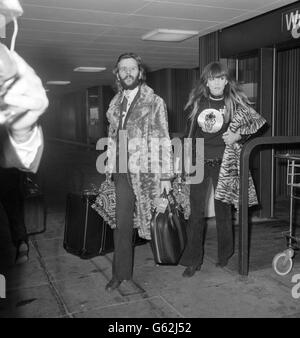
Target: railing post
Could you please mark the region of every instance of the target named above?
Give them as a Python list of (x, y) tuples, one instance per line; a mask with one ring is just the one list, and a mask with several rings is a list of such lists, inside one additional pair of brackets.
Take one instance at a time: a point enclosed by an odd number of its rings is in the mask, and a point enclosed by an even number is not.
[(260, 145), (291, 144), (300, 143), (300, 136), (276, 136), (274, 137), (258, 137), (251, 140), (245, 144), (241, 152), (240, 161), (240, 184), (239, 207), (239, 247), (238, 268), (239, 274), (244, 275), (248, 275), (249, 269), (249, 236), (248, 203), (249, 171), (249, 163), (250, 155), (252, 151), (256, 146)]
[(249, 263), (249, 243), (248, 210), (248, 188), (249, 184), (248, 180), (249, 164), (249, 157), (246, 153), (242, 158), (241, 154), (240, 169), (240, 186), (239, 209), (239, 227), (240, 225), (239, 234), (239, 274), (244, 275), (248, 275)]

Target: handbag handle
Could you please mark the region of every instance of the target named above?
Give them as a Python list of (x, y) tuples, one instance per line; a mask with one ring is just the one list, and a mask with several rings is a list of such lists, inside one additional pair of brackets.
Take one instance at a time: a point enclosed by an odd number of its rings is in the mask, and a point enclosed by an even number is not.
[(176, 209), (180, 211), (182, 211), (181, 207), (178, 203), (173, 193), (173, 191), (170, 191), (169, 194), (169, 196), (171, 196), (173, 200), (173, 203)]
[(105, 181), (106, 181), (110, 182), (111, 180), (111, 178), (112, 174), (108, 172), (105, 172)]
[[(173, 203), (176, 209), (179, 210), (180, 210), (180, 207), (174, 195), (172, 190), (168, 191), (170, 192), (168, 194), (165, 189), (164, 189), (163, 193), (161, 195), (162, 197), (167, 199), (169, 203), (171, 202), (169, 197), (171, 197), (173, 201)], [(168, 207), (170, 208), (169, 204)]]

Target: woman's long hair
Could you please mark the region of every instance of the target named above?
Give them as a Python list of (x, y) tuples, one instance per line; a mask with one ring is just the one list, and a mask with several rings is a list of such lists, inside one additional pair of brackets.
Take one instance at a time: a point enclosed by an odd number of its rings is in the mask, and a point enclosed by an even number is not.
[(219, 62), (210, 62), (204, 69), (199, 79), (193, 89), (191, 90), (188, 101), (184, 109), (191, 108), (191, 112), (188, 117), (193, 120), (198, 112), (198, 108), (200, 101), (204, 99), (209, 99), (210, 91), (207, 85), (209, 78), (212, 78), (225, 76), (228, 82), (224, 89), (224, 97), (226, 109), (225, 118), (226, 123), (231, 119), (233, 112), (236, 108), (237, 104), (246, 109), (251, 103), (246, 95), (243, 91), (238, 83), (232, 79), (226, 66)]

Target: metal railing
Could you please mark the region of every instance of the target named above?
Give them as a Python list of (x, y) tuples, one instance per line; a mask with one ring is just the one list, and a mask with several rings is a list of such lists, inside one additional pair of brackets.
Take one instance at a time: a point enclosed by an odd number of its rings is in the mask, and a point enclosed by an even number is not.
[(249, 269), (249, 235), (248, 212), (248, 191), (249, 183), (248, 179), (249, 167), (249, 161), (250, 155), (253, 149), (258, 146), (263, 145), (278, 145), (293, 144), (300, 143), (300, 136), (277, 136), (273, 137), (258, 137), (251, 140), (245, 144), (241, 152), (240, 163), (240, 184), (239, 207), (239, 254), (238, 258), (239, 270), (239, 274), (244, 275), (248, 275)]

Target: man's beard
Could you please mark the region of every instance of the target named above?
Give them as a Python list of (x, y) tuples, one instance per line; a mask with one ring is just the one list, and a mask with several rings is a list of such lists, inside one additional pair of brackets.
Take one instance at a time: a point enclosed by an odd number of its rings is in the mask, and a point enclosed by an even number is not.
[(124, 90), (132, 90), (134, 89), (139, 85), (140, 81), (138, 77), (136, 77), (136, 79), (131, 83), (133, 84), (127, 85), (124, 80), (128, 77), (132, 77), (131, 78), (133, 77), (129, 75), (125, 79), (121, 79), (121, 77), (119, 80), (121, 85)]

